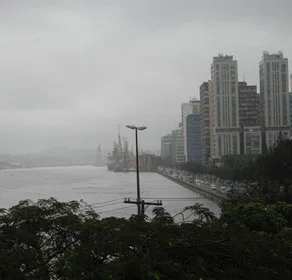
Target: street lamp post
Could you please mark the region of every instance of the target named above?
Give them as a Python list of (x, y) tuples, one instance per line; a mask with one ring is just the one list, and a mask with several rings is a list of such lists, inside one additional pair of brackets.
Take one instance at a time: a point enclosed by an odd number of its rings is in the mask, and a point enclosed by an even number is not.
[(141, 215), (141, 210), (140, 203), (141, 205), (140, 188), (139, 169), (139, 165), (138, 142), (138, 130), (140, 130), (141, 131), (146, 129), (148, 127), (144, 126), (138, 127), (131, 125), (127, 125), (126, 127), (130, 129), (131, 129), (135, 130), (135, 134), (136, 148), (136, 168), (137, 186), (137, 209), (138, 215)]

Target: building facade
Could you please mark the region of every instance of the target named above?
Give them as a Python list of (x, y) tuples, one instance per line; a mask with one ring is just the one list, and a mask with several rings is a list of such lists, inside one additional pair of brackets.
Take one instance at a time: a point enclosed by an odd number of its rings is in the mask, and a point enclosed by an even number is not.
[(256, 126), (254, 127), (245, 127), (243, 130), (243, 154), (250, 155), (257, 155), (262, 153), (262, 131), (261, 126)]
[(289, 108), (290, 124), (290, 138), (292, 134), (292, 92), (289, 92), (288, 94)]
[(280, 131), (284, 139), (290, 137), (290, 124), (289, 107), (288, 96), (289, 86), (288, 63), (288, 59), (284, 57), (282, 52), (274, 54), (269, 54), (268, 52), (264, 52), (261, 60), (259, 64), (260, 88), (261, 116), (261, 125), (263, 126), (265, 133), (265, 140), (268, 149), (279, 140)]
[(200, 101), (195, 99), (191, 99), (188, 103), (183, 103), (181, 108), (182, 118), (182, 128), (183, 138), (184, 152), (185, 162), (188, 162), (188, 158), (187, 157), (188, 153), (187, 148), (187, 116), (191, 114), (199, 114), (200, 110)]
[(202, 156), (201, 145), (201, 136), (200, 129), (201, 131), (200, 118), (200, 114), (191, 114), (187, 116), (187, 126), (186, 124), (187, 130), (187, 156), (188, 162), (194, 163), (197, 164), (201, 164), (201, 159), (202, 161), (201, 154)]
[(209, 165), (212, 164), (212, 161), (214, 157), (214, 141), (213, 124), (213, 115), (212, 94), (212, 81), (210, 81), (208, 82), (209, 86), (209, 114), (210, 134), (210, 150)]
[(240, 136), (240, 154), (261, 154), (261, 150), (262, 138), (260, 122), (260, 96), (257, 92), (257, 88), (256, 85), (249, 85), (245, 82), (238, 82), (239, 108), (239, 114)]
[(213, 62), (211, 66), (212, 92), (212, 121), (213, 125), (212, 129), (214, 145), (214, 149), (213, 160), (220, 159), (222, 156), (230, 154), (240, 154), (239, 121), (239, 110), (238, 87), (238, 70), (237, 61), (233, 59), (233, 56), (224, 55), (220, 55), (213, 58)]
[(201, 132), (201, 150), (202, 166), (208, 166), (209, 164), (210, 152), (210, 95), (210, 90), (209, 88), (211, 84), (210, 80), (209, 82), (205, 82), (201, 84), (200, 89), (200, 121), (201, 129), (200, 134)]
[(260, 125), (260, 96), (257, 92), (257, 86), (255, 85), (249, 85), (248, 86), (246, 82), (238, 82), (238, 86), (239, 106), (239, 122), (240, 126), (247, 127), (261, 126)]
[(177, 129), (172, 131), (172, 160), (173, 164), (179, 164), (184, 163), (184, 150), (183, 141), (182, 128), (181, 126)]
[(161, 156), (162, 160), (171, 162), (172, 160), (172, 134), (168, 134), (164, 136), (162, 136), (161, 141)]

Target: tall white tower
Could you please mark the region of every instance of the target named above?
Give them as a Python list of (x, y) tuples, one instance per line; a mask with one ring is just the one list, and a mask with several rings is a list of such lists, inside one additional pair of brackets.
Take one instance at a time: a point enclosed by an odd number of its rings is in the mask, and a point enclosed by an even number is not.
[(267, 147), (270, 148), (279, 138), (280, 130), (284, 139), (290, 136), (289, 102), (288, 101), (289, 84), (288, 63), (288, 59), (284, 57), (282, 52), (274, 54), (269, 54), (268, 52), (264, 52), (261, 60), (259, 64), (260, 86), (261, 108), (261, 117), (262, 125), (265, 129), (265, 136)]
[(212, 132), (214, 141), (213, 146), (214, 152), (213, 159), (220, 159), (222, 156), (230, 154), (240, 154), (239, 123), (239, 113), (238, 90), (238, 70), (237, 61), (233, 60), (233, 56), (225, 55), (225, 56), (221, 54), (213, 58), (213, 62), (211, 66), (212, 94), (212, 117), (213, 127)]

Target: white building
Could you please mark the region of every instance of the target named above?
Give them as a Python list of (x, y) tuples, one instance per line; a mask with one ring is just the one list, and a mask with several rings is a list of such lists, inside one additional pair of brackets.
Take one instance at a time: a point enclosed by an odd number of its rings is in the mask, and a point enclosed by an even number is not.
[(177, 129), (172, 131), (172, 160), (174, 164), (179, 164), (184, 163), (184, 149), (183, 142), (182, 127), (180, 127)]
[(288, 59), (284, 57), (282, 52), (274, 54), (269, 54), (268, 52), (264, 52), (262, 58), (259, 64), (260, 80), (261, 115), (261, 123), (265, 130), (265, 136), (267, 148), (270, 148), (279, 138), (280, 130), (284, 139), (290, 137), (290, 126), (289, 105), (288, 96), (289, 86), (288, 63)]
[(168, 134), (164, 136), (162, 136), (161, 141), (161, 156), (162, 160), (168, 161), (172, 161), (172, 134)]
[(183, 138), (184, 156), (184, 161), (186, 162), (188, 161), (187, 156), (187, 116), (191, 114), (199, 114), (200, 112), (200, 101), (195, 99), (191, 99), (190, 102), (186, 103), (183, 103), (181, 108), (182, 116), (182, 130)]
[(239, 110), (238, 87), (238, 70), (237, 61), (233, 60), (233, 56), (224, 55), (220, 55), (213, 58), (213, 62), (211, 66), (212, 94), (212, 116), (213, 128), (211, 133), (213, 133), (213, 151), (214, 149), (213, 159), (219, 159), (223, 156), (229, 154), (240, 154), (239, 121)]

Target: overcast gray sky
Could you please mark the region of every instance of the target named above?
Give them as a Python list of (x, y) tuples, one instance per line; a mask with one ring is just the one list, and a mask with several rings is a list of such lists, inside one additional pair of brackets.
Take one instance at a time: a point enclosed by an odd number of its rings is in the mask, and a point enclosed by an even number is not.
[[(100, 143), (105, 147), (111, 147), (117, 132), (117, 125), (134, 124), (148, 125), (148, 129), (141, 136), (141, 143), (145, 149), (159, 149), (161, 136), (175, 129), (180, 119), (180, 105), (192, 96), (199, 97), (199, 85), (210, 78), (210, 65), (213, 57), (219, 53), (233, 54), (239, 65), (239, 79), (245, 76), (248, 83), (258, 84), (258, 63), (264, 50), (275, 52), (281, 49), (292, 62), (292, 0), (286, 0), (175, 0), (99, 0), (10, 0), (0, 2), (0, 152), (32, 152), (56, 146), (67, 146), (71, 148), (91, 148)], [(134, 135), (122, 127), (122, 133), (131, 140)]]

